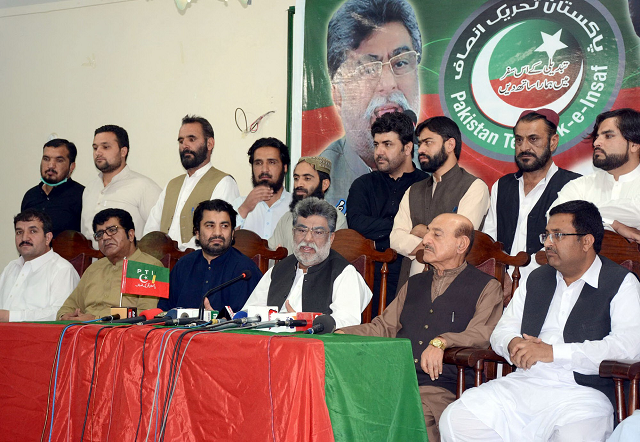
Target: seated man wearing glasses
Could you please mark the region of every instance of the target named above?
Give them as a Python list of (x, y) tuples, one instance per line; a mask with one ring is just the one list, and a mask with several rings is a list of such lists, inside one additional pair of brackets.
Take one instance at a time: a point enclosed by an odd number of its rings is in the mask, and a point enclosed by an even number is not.
[(614, 384), (612, 380), (599, 377), (599, 364), (606, 359), (636, 359), (640, 354), (640, 285), (636, 277), (623, 267), (599, 255), (604, 234), (601, 215), (591, 202), (573, 200), (552, 208), (545, 232), (541, 237), (549, 264), (532, 271), (525, 286), (520, 286), (489, 339), (494, 350), (518, 368), (515, 372), (466, 391), (458, 400), (447, 407), (440, 420), (440, 429), (443, 441), (548, 441), (604, 441), (613, 429)]
[(308, 197), (298, 203), (293, 212), (293, 225), (294, 249), (293, 254), (279, 262), (264, 275), (249, 298), (244, 308), (251, 306), (275, 306), (281, 312), (319, 312), (332, 315), (338, 327), (360, 324), (361, 314), (371, 299), (372, 293), (357, 270), (340, 255), (330, 248), (335, 236), (337, 216), (336, 209), (327, 202), (314, 197)]
[(77, 286), (58, 311), (56, 316), (59, 320), (86, 321), (109, 315), (111, 307), (137, 307), (139, 312), (156, 307), (158, 301), (157, 297), (126, 295), (121, 295), (121, 287), (123, 260), (126, 256), (130, 260), (158, 266), (162, 266), (161, 262), (155, 258), (141, 251), (137, 247), (134, 224), (131, 216), (126, 210), (112, 208), (103, 210), (96, 214), (92, 223), (94, 238), (98, 243), (99, 249), (105, 257), (93, 263), (83, 274)]

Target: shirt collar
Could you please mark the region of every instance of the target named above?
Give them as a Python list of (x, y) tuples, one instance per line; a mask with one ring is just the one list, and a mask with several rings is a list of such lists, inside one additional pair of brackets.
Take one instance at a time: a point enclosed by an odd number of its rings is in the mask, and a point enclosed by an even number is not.
[[(630, 172), (626, 174), (619, 176), (618, 182), (630, 182), (640, 177), (640, 165)], [(613, 180), (613, 176), (609, 173), (606, 174)]]
[(430, 266), (433, 270), (434, 278), (441, 278), (453, 276), (455, 277), (459, 274), (466, 268), (467, 264), (466, 259), (461, 265), (453, 269), (446, 269), (444, 270), (442, 275), (439, 275), (436, 271), (432, 266)]
[(29, 261), (25, 262), (22, 256), (19, 258), (19, 262), (22, 268), (27, 262), (31, 267), (33, 271), (37, 270), (53, 258), (53, 251), (50, 247), (49, 251), (40, 256)]
[[(122, 170), (111, 179), (110, 184), (114, 182), (128, 178), (131, 173), (131, 170), (127, 164)], [(99, 171), (98, 177), (99, 175), (100, 180), (103, 181), (103, 173)]]
[(355, 151), (355, 150), (349, 147), (346, 142), (346, 137), (343, 143), (343, 154), (346, 161), (350, 168), (355, 172), (361, 174), (369, 173), (372, 169), (363, 161)]
[(190, 177), (187, 173), (187, 178), (195, 179), (196, 178), (200, 178), (209, 171), (212, 167), (212, 166), (211, 162), (207, 162), (204, 166), (197, 170)]

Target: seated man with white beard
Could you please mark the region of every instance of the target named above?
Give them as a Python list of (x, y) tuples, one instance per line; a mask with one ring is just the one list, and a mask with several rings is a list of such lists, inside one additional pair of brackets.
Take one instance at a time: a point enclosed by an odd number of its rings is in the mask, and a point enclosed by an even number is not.
[(372, 298), (372, 294), (362, 277), (352, 265), (330, 247), (335, 237), (337, 214), (336, 209), (327, 202), (314, 197), (308, 197), (297, 203), (293, 213), (293, 222), (294, 252), (271, 268), (262, 278), (246, 303), (244, 309), (250, 306), (277, 306), (279, 312), (319, 312), (332, 315), (337, 327), (360, 324), (361, 314)]

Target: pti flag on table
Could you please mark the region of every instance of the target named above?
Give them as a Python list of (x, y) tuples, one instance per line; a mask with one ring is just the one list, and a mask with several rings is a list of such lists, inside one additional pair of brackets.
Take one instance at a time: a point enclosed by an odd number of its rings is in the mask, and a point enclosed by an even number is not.
[(122, 276), (122, 283), (121, 292), (124, 294), (149, 296), (153, 296), (161, 298), (169, 298), (169, 269), (159, 266), (134, 261), (130, 261), (124, 257)]

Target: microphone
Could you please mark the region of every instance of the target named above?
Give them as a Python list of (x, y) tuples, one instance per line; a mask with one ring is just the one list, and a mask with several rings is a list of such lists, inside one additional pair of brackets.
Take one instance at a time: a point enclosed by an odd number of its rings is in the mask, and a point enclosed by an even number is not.
[(324, 314), (318, 316), (313, 320), (313, 324), (311, 328), (308, 329), (303, 333), (308, 334), (318, 334), (333, 333), (336, 328), (336, 323), (334, 318), (329, 315)]
[(211, 289), (207, 291), (203, 297), (199, 309), (199, 314), (198, 318), (203, 320), (204, 314), (204, 299), (206, 298), (215, 292), (228, 286), (238, 281), (242, 280), (246, 280), (250, 279), (252, 275), (250, 270), (244, 270), (240, 275)]
[(414, 111), (410, 109), (407, 109), (402, 112), (410, 118), (414, 126), (414, 129), (417, 124), (417, 120), (418, 120), (417, 116)]
[(156, 308), (155, 309), (151, 309), (143, 311), (140, 315), (135, 317), (129, 318), (120, 319), (112, 321), (112, 323), (117, 324), (134, 324), (148, 320), (152, 319), (158, 314), (162, 313), (162, 309)]
[(113, 321), (114, 320), (118, 320), (120, 319), (120, 315), (118, 314), (114, 314), (116, 315), (109, 315), (99, 318), (98, 321), (107, 322)]
[(288, 318), (284, 320), (280, 319), (276, 320), (272, 320), (258, 323), (249, 328), (256, 329), (267, 328), (278, 327), (282, 326), (291, 328), (307, 326), (307, 320), (301, 320)]
[(221, 330), (223, 329), (244, 327), (247, 324), (259, 323), (262, 319), (260, 315), (257, 315), (252, 317), (245, 317), (237, 318), (232, 320), (222, 321), (217, 324), (213, 324), (209, 329)]
[(244, 311), (240, 311), (236, 313), (235, 313), (232, 319), (238, 319), (248, 317), (248, 313)]

